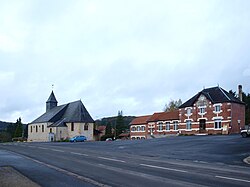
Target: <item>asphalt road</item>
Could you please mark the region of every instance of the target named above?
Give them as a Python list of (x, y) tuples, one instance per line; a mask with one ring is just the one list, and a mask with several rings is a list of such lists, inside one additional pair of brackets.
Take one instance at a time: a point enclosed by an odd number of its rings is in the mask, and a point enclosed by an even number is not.
[(246, 157), (250, 155), (250, 138), (242, 138), (238, 135), (232, 136), (204, 136), (172, 137), (159, 139), (134, 141), (94, 142), (72, 143), (14, 143), (0, 144), (0, 166), (12, 166), (28, 178), (42, 186), (146, 186), (246, 186), (250, 186), (250, 165), (245, 164), (242, 160)]

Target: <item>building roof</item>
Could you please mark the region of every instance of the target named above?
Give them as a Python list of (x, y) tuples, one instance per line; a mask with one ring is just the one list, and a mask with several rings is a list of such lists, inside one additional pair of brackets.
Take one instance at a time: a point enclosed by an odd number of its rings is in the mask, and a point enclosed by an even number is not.
[(147, 115), (145, 116), (139, 116), (134, 119), (130, 122), (130, 125), (136, 125), (143, 124), (147, 124), (147, 120), (151, 117), (151, 115)]
[(56, 102), (57, 104), (57, 101), (53, 91), (52, 91), (46, 103), (51, 102)]
[(150, 117), (152, 118), (149, 118), (147, 122), (165, 121), (172, 120), (178, 120), (179, 118), (179, 114), (178, 110), (174, 110), (176, 111), (162, 112), (155, 113)]
[(106, 130), (106, 126), (102, 125), (104, 126), (99, 126), (98, 125), (97, 130), (102, 132), (102, 131)]
[(179, 111), (177, 110), (174, 111), (164, 112), (160, 115), (158, 117), (157, 121), (163, 121), (174, 120), (178, 120), (179, 118)]
[(159, 116), (163, 114), (165, 112), (157, 112), (159, 113), (155, 113), (146, 121), (149, 122), (153, 122), (158, 121)]
[(48, 111), (42, 115), (32, 122), (31, 123), (31, 124), (36, 123), (51, 122), (54, 123), (50, 126), (53, 126), (51, 127), (58, 126), (56, 127), (65, 125), (66, 122), (77, 122), (90, 123), (94, 123), (94, 121), (86, 109), (81, 101), (80, 100), (78, 101), (73, 102), (63, 105), (57, 106)]
[(200, 95), (203, 95), (214, 104), (217, 103), (226, 103), (224, 102), (235, 103), (243, 104), (245, 103), (241, 101), (237, 98), (233, 96), (233, 95), (222, 88), (218, 86), (216, 87), (215, 87), (204, 89), (198, 93), (190, 99), (181, 105), (179, 108), (183, 108), (193, 106), (194, 103), (196, 102)]

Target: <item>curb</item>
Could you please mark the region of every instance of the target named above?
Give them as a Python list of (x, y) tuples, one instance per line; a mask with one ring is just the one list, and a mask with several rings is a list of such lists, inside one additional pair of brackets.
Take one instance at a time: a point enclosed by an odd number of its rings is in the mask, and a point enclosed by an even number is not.
[(250, 156), (246, 157), (244, 160), (243, 158), (243, 162), (247, 163), (245, 164), (250, 164)]

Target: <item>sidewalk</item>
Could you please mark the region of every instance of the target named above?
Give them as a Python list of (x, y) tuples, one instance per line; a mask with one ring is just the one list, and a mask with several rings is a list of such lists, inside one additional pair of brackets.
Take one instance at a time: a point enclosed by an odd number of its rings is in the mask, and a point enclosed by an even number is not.
[(5, 166), (7, 167), (0, 167), (0, 181), (1, 187), (40, 187), (39, 185), (30, 180), (26, 177), (13, 168), (11, 167)]

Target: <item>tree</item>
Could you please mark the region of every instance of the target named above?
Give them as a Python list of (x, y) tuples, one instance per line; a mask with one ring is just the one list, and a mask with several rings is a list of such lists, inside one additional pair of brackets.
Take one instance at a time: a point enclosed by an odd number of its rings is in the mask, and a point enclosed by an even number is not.
[(116, 120), (115, 135), (117, 138), (121, 133), (125, 132), (125, 131), (127, 128), (124, 122), (123, 116), (123, 112), (122, 111), (118, 111), (118, 115)]
[(112, 126), (110, 122), (108, 122), (106, 126), (105, 136), (106, 135), (112, 135)]
[(249, 94), (245, 94), (244, 91), (242, 95), (243, 103), (244, 101), (246, 105), (245, 112), (245, 123), (246, 125), (250, 124), (250, 94), (248, 93)]
[[(245, 107), (245, 123), (246, 125), (250, 124), (250, 95), (249, 93), (247, 94), (243, 92), (242, 93), (242, 101), (246, 104)], [(230, 90), (229, 93), (232, 94), (235, 98), (239, 98), (238, 97), (235, 91)]]
[(178, 108), (182, 103), (181, 99), (180, 99), (176, 101), (172, 100), (167, 104), (166, 104), (164, 108), (164, 112), (174, 111), (174, 110), (178, 109)]
[(16, 127), (14, 135), (14, 137), (22, 137), (23, 135), (23, 125), (21, 121), (21, 120), (20, 116), (18, 120), (17, 118), (16, 126), (15, 124)]

